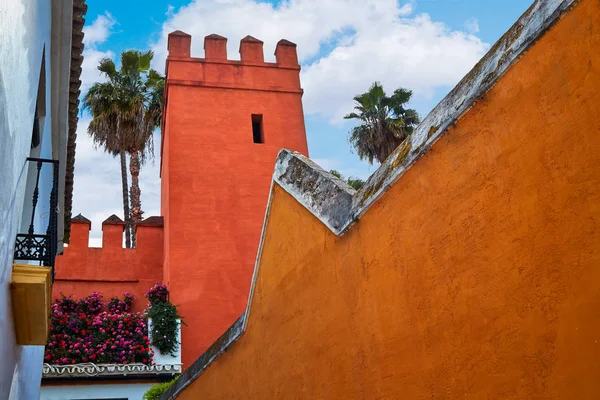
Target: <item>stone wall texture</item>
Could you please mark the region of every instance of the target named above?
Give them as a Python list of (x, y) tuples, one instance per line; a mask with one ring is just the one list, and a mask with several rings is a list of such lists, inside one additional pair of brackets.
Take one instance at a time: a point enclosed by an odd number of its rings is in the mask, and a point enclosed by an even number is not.
[(75, 298), (84, 297), (95, 291), (101, 293), (107, 302), (112, 297), (123, 298), (123, 292), (131, 292), (135, 297), (132, 311), (141, 312), (147, 308), (147, 301), (144, 296), (145, 292), (158, 282), (162, 282), (163, 272), (162, 266), (163, 254), (163, 226), (141, 225), (137, 226), (137, 247), (133, 249), (123, 248), (123, 223), (104, 223), (102, 227), (103, 233), (102, 248), (88, 247), (89, 231), (90, 227), (89, 222), (82, 222), (74, 218), (71, 225), (71, 242), (62, 255), (56, 258), (56, 274), (53, 289), (53, 298), (60, 298), (61, 293), (67, 296), (71, 295)]

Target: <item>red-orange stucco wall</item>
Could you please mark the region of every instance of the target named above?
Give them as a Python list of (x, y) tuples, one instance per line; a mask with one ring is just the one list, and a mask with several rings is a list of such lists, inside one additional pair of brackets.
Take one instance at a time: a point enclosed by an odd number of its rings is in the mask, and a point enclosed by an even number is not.
[(64, 253), (56, 258), (56, 275), (52, 290), (53, 298), (59, 298), (61, 292), (65, 295), (72, 295), (76, 298), (84, 297), (95, 291), (101, 293), (107, 302), (112, 297), (123, 298), (123, 292), (130, 292), (136, 297), (132, 310), (140, 312), (147, 308), (147, 301), (144, 296), (145, 292), (158, 282), (162, 282), (163, 274), (162, 262), (163, 258), (163, 226), (138, 226), (136, 235), (137, 245), (135, 249), (127, 249), (122, 247), (123, 225), (119, 224), (103, 224), (103, 248), (88, 248), (89, 223), (74, 221), (72, 224), (70, 245), (64, 249)]
[[(289, 64), (295, 57), (295, 48), (285, 45), (278, 59), (282, 64), (225, 60), (224, 42), (220, 39), (204, 42), (216, 49), (220, 59), (189, 59), (189, 37), (171, 35), (169, 42), (170, 53), (167, 63), (167, 97), (161, 172), (162, 190), (162, 212), (165, 219), (165, 276), (173, 303), (177, 304), (186, 324), (182, 329), (182, 360), (186, 367), (202, 354), (242, 313), (246, 304), (276, 156), (283, 146), (307, 154), (307, 147), (297, 61)], [(262, 114), (264, 143), (253, 143), (252, 114)], [(249, 48), (259, 46), (252, 55), (262, 54), (262, 44), (250, 43)], [(188, 52), (174, 53), (174, 49), (181, 50), (187, 44)]]
[(380, 199), (341, 237), (337, 237), (280, 187), (275, 187), (257, 283), (246, 332), (179, 395), (178, 399), (568, 399), (600, 399), (600, 145), (600, 1), (583, 0), (526, 53), (521, 60)]

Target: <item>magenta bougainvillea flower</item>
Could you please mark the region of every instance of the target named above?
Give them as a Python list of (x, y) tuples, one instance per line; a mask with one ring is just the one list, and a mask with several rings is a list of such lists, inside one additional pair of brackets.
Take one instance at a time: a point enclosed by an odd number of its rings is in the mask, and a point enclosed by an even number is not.
[(62, 299), (56, 299), (51, 308), (51, 317), (50, 336), (46, 349), (44, 359), (46, 363), (55, 364), (72, 364), (89, 362), (100, 363), (115, 363), (124, 364), (137, 363), (152, 364), (153, 354), (148, 336), (147, 319), (143, 313), (132, 313), (128, 312), (134, 300), (133, 294), (125, 293), (123, 300), (114, 297), (105, 305), (102, 301), (102, 297), (100, 293), (95, 292), (82, 299), (76, 300), (61, 294)]
[(114, 313), (121, 313), (126, 312), (130, 310), (134, 300), (134, 296), (128, 292), (125, 292), (123, 301), (116, 297), (112, 297), (111, 299), (107, 304), (108, 311)]
[(169, 293), (165, 284), (157, 283), (145, 293), (145, 296), (148, 300), (151, 306), (155, 304), (163, 302), (167, 302), (168, 300)]

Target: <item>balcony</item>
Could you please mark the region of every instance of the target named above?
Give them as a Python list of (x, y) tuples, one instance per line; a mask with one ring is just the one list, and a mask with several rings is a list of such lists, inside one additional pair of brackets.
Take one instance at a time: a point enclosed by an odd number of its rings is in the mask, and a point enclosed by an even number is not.
[[(43, 159), (35, 158), (29, 158), (26, 160), (34, 165), (35, 186), (33, 186), (32, 201), (32, 207), (29, 226), (27, 233), (20, 233), (16, 236), (14, 260), (38, 262), (42, 266), (50, 267), (52, 274), (52, 278), (54, 278), (54, 265), (57, 249), (57, 217), (58, 211), (57, 207), (58, 187), (58, 160)], [(48, 206), (45, 216), (40, 213), (38, 208), (42, 208), (38, 205), (40, 193), (40, 178), (42, 178), (42, 184), (49, 171), (51, 174), (51, 180), (52, 184), (48, 198), (45, 199)], [(36, 233), (36, 226), (40, 225), (41, 233)], [(39, 222), (45, 219), (47, 219), (47, 223)]]
[(11, 287), (11, 296), (16, 337), (18, 345), (45, 345), (48, 336), (51, 295), (51, 287), (54, 277), (54, 265), (57, 249), (58, 160), (54, 160), (35, 158), (28, 158), (29, 167), (26, 192), (25, 209), (26, 221), (30, 224), (24, 229), (25, 233), (18, 233), (16, 237)]

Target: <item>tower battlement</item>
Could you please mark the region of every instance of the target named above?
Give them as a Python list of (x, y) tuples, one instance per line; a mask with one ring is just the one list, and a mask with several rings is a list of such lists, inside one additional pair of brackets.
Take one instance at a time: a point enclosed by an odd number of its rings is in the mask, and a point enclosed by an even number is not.
[(240, 60), (231, 60), (227, 58), (227, 38), (216, 34), (207, 35), (204, 39), (204, 58), (191, 57), (191, 36), (181, 31), (175, 31), (168, 35), (168, 55), (166, 63), (167, 85), (180, 85), (267, 91), (297, 93), (302, 94), (299, 75), (300, 68), (296, 51), (296, 45), (288, 40), (283, 39), (278, 42), (275, 51), (276, 62), (264, 62), (263, 41), (248, 35), (239, 41)]
[(106, 220), (102, 222), (102, 246), (100, 249), (95, 247), (89, 247), (89, 233), (92, 222), (80, 214), (72, 219), (72, 238), (70, 243), (67, 248), (69, 253), (75, 250), (80, 251), (85, 248), (93, 248), (97, 250), (104, 250), (113, 251), (118, 249), (132, 251), (144, 252), (149, 250), (153, 250), (157, 243), (162, 243), (163, 234), (162, 231), (163, 224), (162, 217), (149, 217), (136, 226), (136, 234), (137, 246), (133, 249), (124, 249), (122, 244), (123, 240), (123, 234), (125, 227), (125, 222), (115, 215), (109, 216)]
[(204, 38), (204, 58), (195, 58), (191, 57), (191, 44), (192, 36), (181, 31), (174, 31), (168, 35), (168, 55), (169, 59), (192, 59), (199, 62), (228, 62), (244, 64), (265, 64), (272, 67), (284, 67), (298, 69), (299, 67), (296, 49), (296, 44), (284, 39), (281, 40), (277, 43), (274, 54), (276, 58), (276, 63), (264, 62), (263, 42), (260, 40), (249, 35), (240, 40), (239, 50), (240, 56), (240, 60), (227, 60), (227, 38), (216, 34), (210, 34)]

